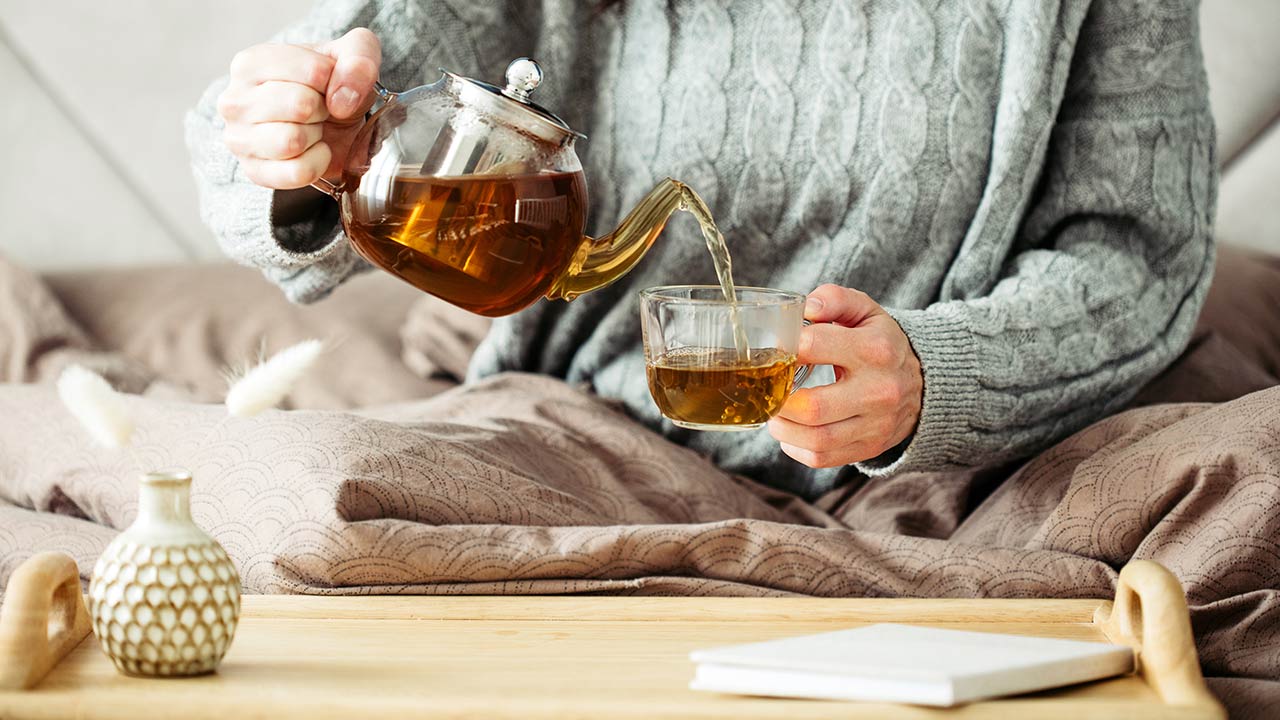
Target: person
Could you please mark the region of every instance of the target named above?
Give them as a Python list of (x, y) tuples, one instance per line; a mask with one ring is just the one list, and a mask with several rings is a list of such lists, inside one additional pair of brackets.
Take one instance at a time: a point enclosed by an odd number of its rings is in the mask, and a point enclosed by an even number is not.
[(515, 56), (538, 57), (547, 73), (537, 98), (589, 138), (580, 146), (593, 205), (589, 231), (608, 228), (663, 175), (687, 182), (707, 200), (729, 242), (739, 284), (810, 291), (799, 361), (834, 367), (834, 383), (797, 390), (765, 433), (697, 433), (664, 424), (646, 389), (636, 291), (659, 284), (707, 283), (712, 266), (689, 226), (670, 228), (640, 265), (621, 281), (569, 303), (545, 301), (495, 323), (471, 362), (472, 379), (515, 370), (551, 375), (622, 403), (632, 416), (730, 471), (810, 498), (857, 478), (1001, 463), (1024, 458), (1123, 406), (1183, 350), (1205, 296), (1214, 261), (1211, 228), (1216, 189), (1214, 135), (1192, 0), (945, 2), (651, 2), (482, 2), (360, 0), (319, 3), (308, 18), (268, 43), (242, 50), (189, 115), (186, 127), (206, 220), (231, 258), (260, 268), (295, 302), (313, 302), (365, 266), (343, 238), (335, 204), (309, 184), (337, 176), (353, 135), (375, 100), (374, 80), (398, 90), (435, 81), (439, 67), (493, 82)]

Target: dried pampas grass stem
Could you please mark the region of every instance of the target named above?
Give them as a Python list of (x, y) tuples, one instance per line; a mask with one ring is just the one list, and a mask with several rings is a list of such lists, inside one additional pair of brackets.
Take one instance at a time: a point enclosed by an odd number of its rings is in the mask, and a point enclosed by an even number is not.
[(124, 399), (105, 379), (95, 372), (79, 365), (71, 365), (64, 369), (56, 384), (58, 393), (64, 405), (95, 442), (106, 447), (125, 449), (136, 468), (141, 468), (130, 444), (135, 428), (134, 420)]
[(80, 365), (71, 365), (64, 369), (57, 382), (57, 390), (62, 402), (95, 442), (106, 447), (119, 448), (127, 446), (134, 431), (134, 423), (123, 397), (100, 375)]
[(321, 340), (311, 339), (290, 346), (240, 373), (228, 375), (230, 387), (225, 400), (228, 415), (219, 420), (205, 435), (199, 446), (204, 447), (230, 417), (251, 417), (279, 403), (291, 390), (298, 380), (314, 363), (324, 349)]
[[(127, 449), (133, 455), (129, 444), (135, 429), (134, 421), (124, 398), (100, 375), (80, 365), (66, 367), (57, 382), (57, 389), (62, 402), (95, 442), (106, 447)], [(231, 384), (225, 402), (229, 417), (250, 417), (278, 404), (292, 389), (296, 382), (317, 360), (323, 349), (322, 341), (311, 339), (289, 347), (249, 369)], [(227, 418), (223, 417), (206, 435), (200, 446), (204, 446)]]
[(304, 341), (284, 349), (249, 370), (231, 385), (225, 402), (229, 415), (239, 417), (253, 416), (279, 403), (290, 391), (299, 378), (313, 365), (323, 349), (321, 341), (315, 339)]

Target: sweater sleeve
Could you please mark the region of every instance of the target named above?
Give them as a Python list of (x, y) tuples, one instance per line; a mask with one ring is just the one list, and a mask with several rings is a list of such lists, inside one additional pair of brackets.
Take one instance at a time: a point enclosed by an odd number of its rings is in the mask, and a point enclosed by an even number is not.
[[(216, 110), (217, 99), (229, 81), (225, 76), (212, 83), (185, 119), (186, 141), (191, 154), (203, 220), (211, 228), (225, 254), (237, 262), (261, 269), (294, 302), (308, 303), (324, 297), (345, 279), (369, 266), (346, 243), (338, 218), (338, 205), (314, 190), (275, 191), (251, 183), (221, 139), (224, 125)], [(321, 0), (305, 19), (276, 35), (271, 41), (290, 43), (319, 42), (339, 37), (353, 27), (368, 27), (380, 38), (383, 48), (382, 81), (390, 87), (402, 87), (413, 81), (415, 40), (418, 29), (404, 17), (408, 3), (385, 0)], [(286, 205), (304, 204), (306, 212), (277, 212)], [(303, 217), (289, 224), (278, 224), (277, 217)]]
[(1038, 187), (999, 274), (985, 296), (951, 299), (920, 309), (890, 309), (921, 360), (925, 386), (922, 413), (915, 435), (903, 446), (857, 467), (870, 475), (999, 463), (1027, 456), (1123, 406), (1185, 348), (1208, 288), (1213, 266), (1212, 219), (1216, 196), (1214, 134), (1193, 3), (1166, 3), (1144, 22), (1114, 22), (1095, 16), (1111, 4), (1095, 2), (1081, 29), (1063, 101), (1049, 139)]

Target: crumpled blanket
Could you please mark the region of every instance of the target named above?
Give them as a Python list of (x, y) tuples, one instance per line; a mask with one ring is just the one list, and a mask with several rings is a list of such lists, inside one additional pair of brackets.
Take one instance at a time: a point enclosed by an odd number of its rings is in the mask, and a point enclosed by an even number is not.
[[(1202, 663), (1212, 685), (1240, 717), (1280, 702), (1280, 386), (1221, 403), (1162, 404), (1132, 409), (1091, 426), (1020, 467), (901, 475), (841, 488), (812, 503), (720, 471), (701, 456), (663, 440), (600, 399), (550, 377), (510, 374), (417, 400), (350, 410), (270, 411), (254, 419), (227, 419), (219, 406), (193, 402), (174, 392), (130, 398), (139, 428), (131, 453), (92, 448), (47, 384), (0, 385), (0, 584), (25, 556), (52, 548), (72, 553), (86, 575), (103, 546), (135, 517), (138, 471), (176, 465), (194, 472), (193, 515), (232, 554), (248, 592), (335, 594), (400, 593), (580, 593), (954, 597), (1110, 597), (1118, 568), (1134, 557), (1159, 561), (1178, 575), (1187, 593)], [(58, 343), (33, 341), (5, 358), (9, 368), (44, 368), (62, 354), (118, 374), (129, 371), (128, 359), (94, 351), (88, 338)], [(40, 337), (30, 321), (23, 337)]]

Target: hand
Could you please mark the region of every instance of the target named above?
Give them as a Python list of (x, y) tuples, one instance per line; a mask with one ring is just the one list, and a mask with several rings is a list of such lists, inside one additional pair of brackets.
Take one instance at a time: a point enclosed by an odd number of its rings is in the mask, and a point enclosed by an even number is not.
[(798, 352), (800, 363), (834, 365), (836, 383), (824, 386), (797, 390), (768, 425), (771, 435), (780, 442), (782, 451), (797, 461), (814, 468), (839, 466), (875, 458), (912, 435), (922, 410), (923, 380), (920, 363), (902, 329), (886, 311), (863, 292), (829, 284), (818, 287), (808, 297), (804, 316), (814, 324), (803, 329)]
[(259, 44), (240, 52), (232, 59), (229, 84), (218, 100), (218, 112), (225, 121), (224, 142), (239, 160), (248, 178), (259, 185), (281, 190), (305, 187), (322, 177), (334, 179), (339, 176), (349, 148), (375, 98), (373, 87), (380, 71), (381, 51), (378, 39), (368, 29), (357, 28), (338, 39), (312, 47), (280, 44)]

